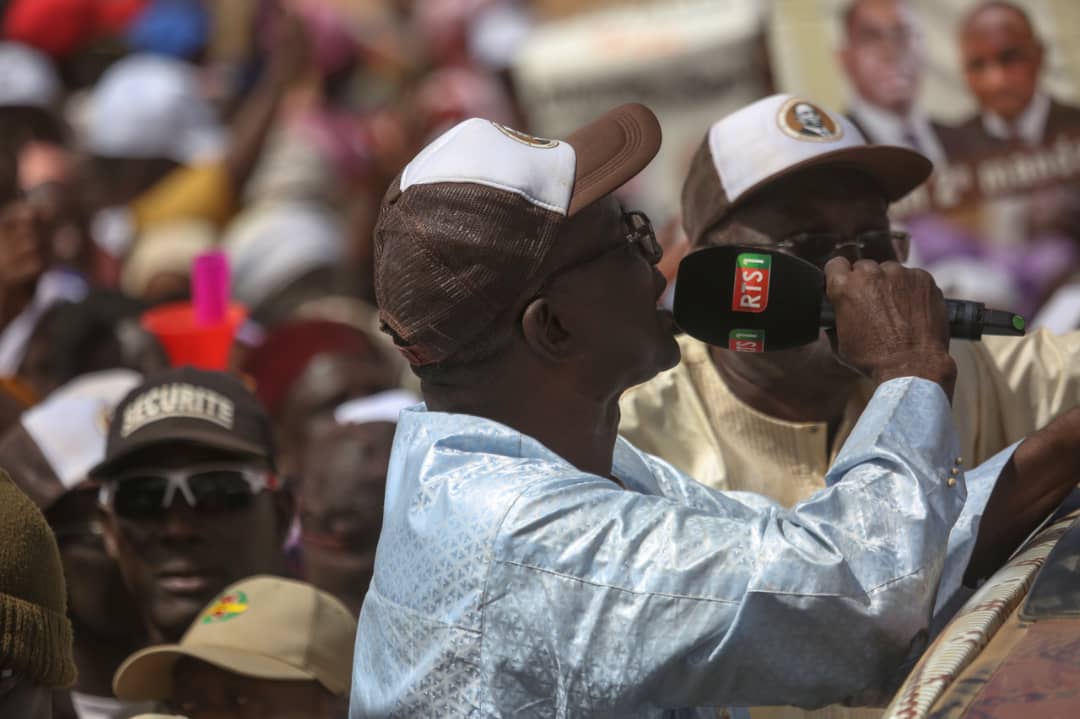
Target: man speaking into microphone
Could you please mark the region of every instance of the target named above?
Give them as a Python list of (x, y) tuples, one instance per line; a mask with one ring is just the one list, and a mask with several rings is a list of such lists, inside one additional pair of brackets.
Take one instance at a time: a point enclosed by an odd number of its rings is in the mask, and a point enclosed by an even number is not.
[[(683, 225), (694, 248), (728, 245), (762, 246), (797, 256), (822, 269), (837, 256), (854, 263), (855, 272), (894, 273), (908, 252), (908, 235), (890, 226), (887, 207), (926, 180), (933, 166), (925, 157), (905, 148), (868, 145), (850, 121), (802, 98), (779, 94), (746, 106), (712, 125), (694, 158), (682, 191)], [(682, 359), (678, 366), (623, 395), (620, 432), (639, 447), (661, 457), (713, 488), (761, 493), (786, 506), (794, 506), (827, 486), (827, 471), (868, 404), (874, 384), (837, 358), (824, 331), (816, 341), (801, 347), (762, 353), (753, 336), (742, 338), (743, 346), (710, 346), (688, 336), (679, 337)], [(1076, 448), (1080, 435), (1080, 410), (1069, 411), (1080, 402), (1080, 332), (1058, 337), (1039, 332), (1022, 338), (986, 337), (980, 342), (952, 340), (950, 347), (958, 372), (952, 407), (966, 466), (976, 465), (1058, 418), (1034, 439), (1021, 445), (986, 509), (967, 577), (969, 583), (993, 570), (1080, 477)], [(829, 135), (811, 137), (800, 131), (803, 120), (796, 107), (813, 105)], [(915, 315), (938, 311), (925, 297), (907, 298)], [(873, 711), (832, 708), (819, 716), (874, 716)], [(986, 501), (994, 486), (970, 483), (968, 496)], [(792, 710), (752, 711), (754, 717), (798, 716)], [(750, 292), (747, 304), (760, 301)]]
[(561, 140), (534, 137), (481, 119), (466, 120), (431, 143), (394, 179), (383, 201), (375, 233), (375, 283), (383, 327), (421, 379), (424, 404), (403, 411), (395, 434), (374, 575), (358, 621), (351, 717), (681, 717), (714, 715), (702, 707), (772, 702), (816, 706), (847, 698), (881, 697), (906, 657), (920, 649), (936, 598), (958, 586), (952, 567), (967, 555), (944, 550), (966, 498), (948, 403), (954, 376), (941, 293), (923, 270), (836, 259), (827, 267), (841, 354), (875, 386), (874, 395), (829, 474), (833, 487), (788, 510), (759, 495), (713, 491), (617, 436), (620, 394), (679, 362), (670, 316), (655, 307), (666, 283), (655, 265), (663, 254), (646, 217), (621, 206), (612, 193), (642, 170), (660, 149), (660, 125), (647, 107), (625, 104)]

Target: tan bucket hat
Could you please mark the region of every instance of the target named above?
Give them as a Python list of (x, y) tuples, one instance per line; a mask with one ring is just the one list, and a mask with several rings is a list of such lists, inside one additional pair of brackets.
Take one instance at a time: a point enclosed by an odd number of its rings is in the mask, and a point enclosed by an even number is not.
[(173, 666), (182, 657), (194, 658), (239, 675), (268, 680), (315, 680), (334, 695), (343, 696), (350, 687), (353, 645), (357, 622), (344, 605), (332, 596), (307, 583), (270, 576), (254, 576), (230, 586), (202, 611), (178, 644), (154, 646), (135, 653), (122, 664), (114, 676), (113, 686), (116, 697), (129, 701), (163, 701), (172, 697)]

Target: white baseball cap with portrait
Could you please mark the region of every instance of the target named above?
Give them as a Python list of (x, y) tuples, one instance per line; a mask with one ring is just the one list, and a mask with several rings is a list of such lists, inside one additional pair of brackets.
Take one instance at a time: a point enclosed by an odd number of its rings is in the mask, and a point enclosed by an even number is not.
[(813, 167), (847, 167), (865, 174), (877, 183), (889, 201), (900, 199), (925, 181), (932, 172), (933, 164), (924, 156), (905, 147), (869, 144), (857, 128), (845, 117), (809, 100), (790, 94), (778, 94), (757, 101), (723, 118), (711, 126), (693, 158), (682, 192), (683, 225), (692, 244), (699, 244), (705, 233), (725, 220), (730, 212), (762, 189), (798, 171)]
[(201, 612), (178, 643), (150, 647), (137, 652), (124, 661), (114, 676), (113, 687), (116, 697), (129, 701), (163, 701), (171, 698), (173, 691), (173, 666), (183, 657), (197, 659), (231, 673), (266, 680), (316, 681), (337, 697), (348, 693), (351, 681), (353, 645), (357, 622), (345, 606), (332, 596), (307, 583), (273, 576), (254, 576), (231, 585)]

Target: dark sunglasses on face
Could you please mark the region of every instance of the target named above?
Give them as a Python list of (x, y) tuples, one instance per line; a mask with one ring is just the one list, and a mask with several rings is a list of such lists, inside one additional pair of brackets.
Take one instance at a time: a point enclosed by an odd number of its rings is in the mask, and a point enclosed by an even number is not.
[(777, 243), (778, 248), (820, 267), (836, 256), (844, 256), (851, 260), (868, 259), (878, 262), (895, 261), (900, 255), (905, 253), (911, 236), (906, 232), (894, 230), (871, 230), (859, 234), (851, 240), (839, 235), (828, 233), (801, 233), (784, 238)]
[(608, 254), (627, 247), (628, 245), (638, 251), (650, 265), (656, 265), (660, 260), (663, 254), (663, 249), (658, 240), (648, 217), (641, 211), (623, 211), (623, 217), (628, 229), (627, 233), (617, 242), (601, 250), (574, 261), (555, 270), (548, 276), (547, 282), (551, 281), (554, 277), (592, 263)]
[(227, 464), (212, 464), (176, 470), (139, 469), (121, 474), (101, 487), (100, 502), (121, 517), (139, 520), (149, 520), (163, 518), (179, 492), (191, 507), (200, 512), (216, 513), (237, 511), (250, 506), (255, 496), (263, 490), (277, 488), (278, 480), (272, 473), (245, 465)]

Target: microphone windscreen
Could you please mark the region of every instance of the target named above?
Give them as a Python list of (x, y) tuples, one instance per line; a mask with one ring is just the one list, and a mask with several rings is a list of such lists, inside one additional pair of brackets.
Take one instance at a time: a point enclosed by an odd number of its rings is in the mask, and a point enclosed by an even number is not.
[(673, 310), (676, 322), (689, 335), (708, 344), (743, 352), (772, 351), (810, 344), (819, 336), (822, 301), (824, 297), (824, 273), (814, 265), (791, 255), (759, 247), (745, 246), (716, 246), (693, 252), (681, 261), (677, 277)]

